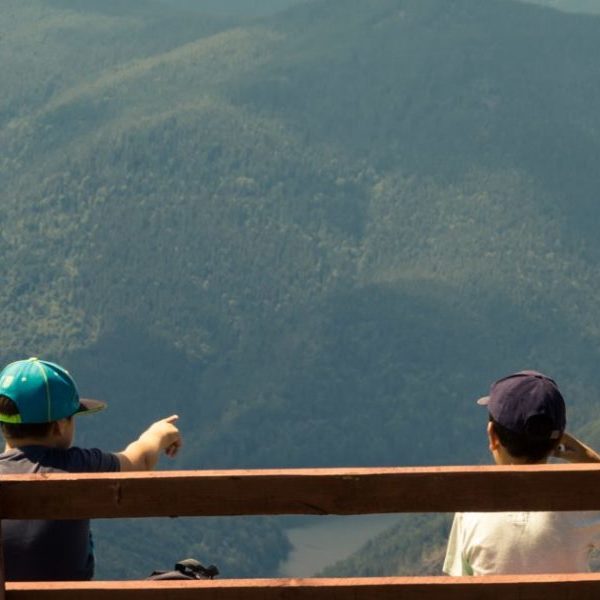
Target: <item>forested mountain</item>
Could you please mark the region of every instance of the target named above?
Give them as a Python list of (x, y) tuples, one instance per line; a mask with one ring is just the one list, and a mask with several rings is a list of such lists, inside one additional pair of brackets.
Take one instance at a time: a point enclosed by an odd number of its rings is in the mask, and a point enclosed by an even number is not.
[[(117, 448), (155, 418), (178, 412), (187, 444), (176, 468), (471, 463), (485, 458), (484, 417), (472, 404), (494, 378), (514, 369), (537, 368), (555, 375), (568, 398), (572, 426), (596, 431), (599, 347), (598, 199), (600, 19), (509, 0), (341, 0), (308, 2), (260, 19), (216, 16), (151, 0), (0, 0), (0, 220), (2, 334), (0, 360), (36, 354), (66, 364), (86, 394), (110, 400), (110, 411), (80, 424), (79, 442)], [(230, 574), (271, 574), (287, 546), (275, 521), (149, 524), (141, 535), (128, 524), (113, 525), (111, 545), (115, 575), (148, 568), (148, 556), (124, 567), (137, 535), (156, 538), (154, 562), (165, 556), (162, 535), (186, 550), (200, 549)]]
[(324, 569), (319, 575), (326, 577), (381, 577), (393, 575), (402, 576), (414, 576), (441, 575), (445, 552), (445, 547), (451, 523), (450, 515), (426, 515), (403, 515), (398, 524), (369, 541), (361, 550), (349, 558)]

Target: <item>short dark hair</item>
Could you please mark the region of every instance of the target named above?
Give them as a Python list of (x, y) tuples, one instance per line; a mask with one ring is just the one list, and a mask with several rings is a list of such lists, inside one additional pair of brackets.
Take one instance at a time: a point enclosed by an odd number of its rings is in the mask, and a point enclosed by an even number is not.
[[(5, 438), (15, 440), (29, 438), (44, 438), (50, 433), (52, 426), (52, 422), (40, 423), (10, 423), (0, 422), (0, 427)], [(19, 411), (14, 402), (6, 396), (0, 394), (0, 414), (11, 416), (18, 415)]]
[(534, 463), (539, 462), (547, 458), (556, 448), (560, 440), (559, 438), (549, 438), (553, 426), (543, 414), (538, 417), (531, 417), (528, 421), (528, 433), (516, 433), (497, 423), (490, 414), (489, 421), (491, 422), (501, 444), (512, 457), (516, 458), (525, 459), (529, 463)]

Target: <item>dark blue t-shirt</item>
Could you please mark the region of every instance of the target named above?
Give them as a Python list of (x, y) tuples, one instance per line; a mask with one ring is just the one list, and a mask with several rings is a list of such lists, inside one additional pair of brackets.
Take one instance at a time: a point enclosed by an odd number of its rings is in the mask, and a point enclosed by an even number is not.
[[(94, 558), (89, 519), (48, 521), (38, 520), (2, 520), (2, 532), (6, 579), (10, 581), (55, 581), (88, 580), (94, 576)], [(67, 449), (53, 448), (41, 446), (24, 446), (0, 454), (0, 474), (34, 473), (63, 472), (75, 473), (92, 472), (113, 472), (121, 469), (116, 455), (96, 449), (83, 449), (75, 447)]]

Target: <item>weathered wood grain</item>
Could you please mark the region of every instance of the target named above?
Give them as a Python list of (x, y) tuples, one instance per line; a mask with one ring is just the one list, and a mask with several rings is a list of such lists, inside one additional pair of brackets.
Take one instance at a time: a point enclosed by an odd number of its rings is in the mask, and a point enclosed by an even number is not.
[(31, 583), (7, 583), (7, 600), (189, 600), (323, 600), (499, 600), (597, 600), (600, 596), (600, 574), (564, 575), (514, 576), (469, 578), (430, 577), (418, 578), (318, 579), (252, 580), (232, 580), (197, 582), (104, 582), (35, 584)]
[(101, 518), (120, 517), (312, 514), (357, 514), (411, 512), (451, 512), (459, 510), (493, 511), (512, 510), (600, 510), (600, 465), (551, 465), (518, 467), (451, 467), (269, 470), (245, 471), (189, 471), (152, 473), (19, 475), (0, 477), (0, 516), (7, 518)]

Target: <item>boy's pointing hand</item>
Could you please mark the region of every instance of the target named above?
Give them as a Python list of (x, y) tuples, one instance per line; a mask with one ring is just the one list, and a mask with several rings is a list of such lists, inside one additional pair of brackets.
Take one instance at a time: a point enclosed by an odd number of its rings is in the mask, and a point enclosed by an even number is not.
[(178, 415), (173, 415), (156, 422), (148, 429), (146, 433), (158, 437), (159, 450), (164, 450), (165, 454), (170, 457), (176, 456), (182, 444), (182, 440), (180, 432), (175, 424), (179, 418)]

